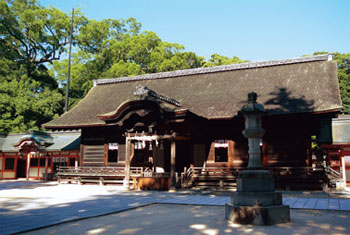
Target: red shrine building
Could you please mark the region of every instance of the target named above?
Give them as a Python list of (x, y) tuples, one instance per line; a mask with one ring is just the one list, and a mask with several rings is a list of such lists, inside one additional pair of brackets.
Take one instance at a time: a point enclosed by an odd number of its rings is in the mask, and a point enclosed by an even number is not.
[(188, 187), (199, 186), (212, 183), (224, 187), (234, 184), (236, 174), (248, 164), (248, 140), (241, 134), (244, 127), (244, 118), (238, 115), (239, 110), (247, 103), (247, 94), (253, 91), (258, 94), (258, 103), (262, 104), (268, 112), (262, 119), (262, 126), (266, 131), (261, 143), (263, 165), (275, 173), (276, 183), (292, 187), (298, 183), (312, 186), (324, 181), (324, 175), (313, 170), (312, 143), (312, 136), (316, 136), (316, 141), (327, 144), (329, 133), (321, 131), (324, 123), (328, 123), (337, 116), (342, 107), (337, 78), (337, 65), (330, 54), (271, 61), (253, 62), (213, 67), (190, 69), (120, 78), (94, 80), (94, 85), (87, 95), (72, 109), (58, 118), (45, 124), (45, 128), (53, 130), (81, 130), (80, 161), (79, 168), (62, 167), (61, 176), (76, 178), (82, 181), (97, 180), (104, 184), (119, 177), (127, 188), (130, 182), (141, 181), (144, 187), (165, 184), (175, 187), (180, 185)]
[(19, 178), (36, 179), (43, 179), (45, 173), (47, 173), (50, 179), (56, 177), (56, 172), (59, 166), (78, 166), (78, 164), (80, 153), (80, 131), (56, 132), (29, 131), (26, 135), (22, 133), (16, 134), (0, 135), (0, 179), (15, 179)]
[(321, 145), (321, 150), (318, 157), (326, 164), (330, 167), (338, 172), (343, 180), (346, 186), (350, 187), (350, 134), (349, 136), (350, 130), (350, 115), (344, 115), (337, 118), (332, 119), (331, 123), (332, 139), (331, 144), (327, 143)]

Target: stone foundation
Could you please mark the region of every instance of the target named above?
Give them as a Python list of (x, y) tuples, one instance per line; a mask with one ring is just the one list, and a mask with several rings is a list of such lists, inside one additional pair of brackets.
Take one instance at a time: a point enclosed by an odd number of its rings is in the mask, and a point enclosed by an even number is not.
[(243, 224), (262, 225), (270, 225), (290, 222), (290, 207), (282, 204), (282, 193), (274, 191), (274, 181), (270, 172), (265, 170), (259, 169), (261, 170), (246, 170), (240, 173), (237, 182), (237, 191), (232, 196), (231, 204), (225, 204), (225, 218), (235, 223)]
[(270, 206), (236, 206), (229, 204), (225, 204), (225, 218), (235, 223), (241, 224), (264, 225), (271, 225), (281, 223), (286, 223), (290, 222), (290, 210), (289, 206), (284, 205)]

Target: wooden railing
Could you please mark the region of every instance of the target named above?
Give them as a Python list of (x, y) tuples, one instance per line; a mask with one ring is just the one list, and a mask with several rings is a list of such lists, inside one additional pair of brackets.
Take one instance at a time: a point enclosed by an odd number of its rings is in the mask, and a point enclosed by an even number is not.
[(329, 166), (328, 165), (325, 169), (325, 170), (329, 176), (333, 179), (341, 179), (341, 173), (335, 170)]
[[(318, 184), (327, 183), (327, 179), (326, 172), (331, 173), (337, 176), (335, 172), (323, 168), (303, 167), (268, 167), (263, 169), (265, 169), (270, 171), (274, 177), (277, 185), (289, 185), (288, 188), (298, 184), (303, 185), (312, 184), (312, 182), (318, 182)], [(199, 180), (202, 182), (208, 181), (217, 181), (223, 184), (222, 185), (234, 182), (241, 171), (248, 168), (238, 167), (192, 167), (188, 168), (185, 168), (181, 175), (181, 185), (184, 187), (189, 187)], [(82, 181), (87, 180), (92, 180), (94, 179), (103, 182), (101, 183), (118, 179), (121, 180), (125, 177), (125, 167), (71, 167), (61, 166), (58, 170), (57, 175), (58, 179), (77, 179)], [(170, 178), (170, 173), (166, 172), (158, 173), (151, 170), (144, 169), (143, 167), (130, 167), (130, 177), (133, 178), (149, 177), (154, 178)]]
[(322, 167), (314, 168), (316, 167), (267, 167), (263, 169), (269, 170), (274, 176), (280, 176), (297, 175), (301, 176), (302, 175), (321, 174), (325, 173), (324, 172), (324, 168)]
[[(124, 177), (125, 175), (125, 168), (123, 167), (76, 167), (64, 166), (60, 166), (57, 172), (57, 176), (65, 177), (64, 176), (95, 177), (103, 177), (110, 176), (108, 177), (119, 176)], [(143, 168), (141, 167), (130, 167), (130, 176), (141, 176), (143, 173)]]
[[(125, 175), (125, 168), (123, 167), (78, 167), (64, 166), (60, 166), (57, 172), (57, 176), (76, 176), (85, 177), (83, 176), (90, 177), (101, 177), (108, 176), (112, 177), (115, 176), (119, 176), (124, 177)], [(168, 172), (154, 172), (151, 170), (147, 168), (139, 167), (130, 167), (130, 176), (133, 177), (153, 177), (157, 178), (164, 177), (170, 177), (170, 173)]]
[[(181, 175), (181, 182), (184, 187), (191, 187), (192, 183), (197, 180), (229, 180), (235, 181), (236, 177), (238, 176), (239, 172), (248, 168), (238, 167), (192, 167), (188, 168), (185, 168), (183, 173)], [(304, 180), (306, 185), (308, 180), (314, 180), (318, 179), (326, 182), (325, 168), (301, 167), (266, 167), (262, 169), (270, 171), (275, 179), (277, 184), (281, 183), (282, 184), (293, 184), (293, 182), (302, 184)]]
[(189, 167), (191, 168), (186, 168), (185, 167), (184, 172), (188, 177), (195, 176), (215, 176), (234, 175), (238, 175), (239, 172), (245, 168), (241, 167), (234, 167), (236, 168), (228, 167)]

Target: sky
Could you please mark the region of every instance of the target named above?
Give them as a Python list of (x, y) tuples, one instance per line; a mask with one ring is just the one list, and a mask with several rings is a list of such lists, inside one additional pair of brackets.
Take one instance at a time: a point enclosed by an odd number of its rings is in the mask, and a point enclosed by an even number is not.
[(132, 17), (142, 24), (142, 31), (153, 31), (164, 41), (185, 45), (185, 51), (191, 51), (208, 59), (214, 53), (230, 57), (237, 56), (241, 59), (253, 61), (272, 60), (298, 57), (320, 51), (350, 53), (350, 0), (217, 0), (39, 0), (43, 6), (53, 6), (66, 13), (71, 12), (72, 8), (79, 8), (88, 19), (100, 20), (109, 18), (118, 19), (126, 19)]

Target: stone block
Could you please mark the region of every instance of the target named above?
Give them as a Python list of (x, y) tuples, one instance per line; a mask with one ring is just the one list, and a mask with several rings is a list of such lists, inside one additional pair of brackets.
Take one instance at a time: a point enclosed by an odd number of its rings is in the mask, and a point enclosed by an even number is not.
[(263, 207), (257, 206), (236, 206), (229, 204), (225, 204), (225, 218), (230, 221), (234, 223), (241, 224), (264, 225), (270, 225), (282, 223), (286, 223), (290, 222), (290, 210), (289, 206), (284, 205), (272, 206)]
[(255, 206), (253, 205), (267, 206), (282, 205), (282, 193), (278, 192), (235, 192), (232, 198), (232, 204), (236, 206)]
[(272, 192), (276, 189), (275, 188), (274, 180), (270, 172), (265, 170), (246, 170), (242, 172), (241, 172), (238, 178), (237, 179), (237, 191), (244, 192)]

